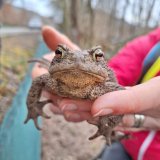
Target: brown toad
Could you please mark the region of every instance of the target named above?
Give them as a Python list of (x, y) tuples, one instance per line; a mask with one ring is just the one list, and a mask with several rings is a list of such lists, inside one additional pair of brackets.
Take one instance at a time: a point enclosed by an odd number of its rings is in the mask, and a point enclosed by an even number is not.
[[(36, 127), (40, 130), (37, 120), (38, 116), (42, 116), (46, 118), (50, 118), (43, 112), (44, 105), (53, 101), (51, 100), (39, 101), (42, 90), (44, 89), (53, 94), (56, 94), (60, 96), (65, 97), (83, 99), (88, 99), (93, 100), (102, 95), (108, 92), (125, 89), (118, 84), (113, 72), (106, 64), (104, 57), (104, 53), (102, 51), (100, 46), (96, 46), (89, 50), (79, 51), (75, 51), (71, 50), (64, 45), (58, 45), (58, 46), (55, 52), (55, 55), (49, 67), (49, 73), (40, 76), (34, 79), (27, 98), (28, 115), (25, 121), (26, 124), (28, 120), (33, 119)], [(101, 135), (105, 136), (108, 144), (110, 144), (111, 139), (111, 135), (114, 133), (113, 129), (122, 119), (123, 115), (114, 116), (110, 115), (111, 116), (105, 116), (99, 117), (98, 121), (87, 121), (90, 123), (96, 125), (98, 129), (97, 133), (93, 135), (90, 139), (93, 139)], [(42, 60), (38, 61), (47, 65), (48, 62)]]

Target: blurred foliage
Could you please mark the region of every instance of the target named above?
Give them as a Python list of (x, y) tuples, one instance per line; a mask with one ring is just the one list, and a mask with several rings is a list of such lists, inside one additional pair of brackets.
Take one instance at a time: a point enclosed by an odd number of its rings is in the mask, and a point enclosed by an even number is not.
[[(1, 62), (2, 60), (1, 67), (4, 69), (9, 69), (20, 77), (24, 77), (23, 76), (25, 73), (22, 71), (26, 70), (27, 64), (26, 58), (27, 60), (31, 55), (32, 52), (30, 51), (28, 51), (22, 48), (16, 46), (12, 48), (11, 51), (10, 51), (3, 53), (2, 51)], [(3, 69), (2, 72), (3, 74)]]
[[(31, 37), (27, 36), (28, 37), (22, 36), (17, 36), (13, 37), (7, 37), (2, 39), (2, 47), (0, 55), (0, 100), (1, 106), (0, 113), (6, 113), (5, 112), (9, 106), (14, 95), (15, 95), (19, 85), (21, 81), (24, 77), (26, 74), (28, 66), (27, 60), (31, 58), (33, 55), (34, 54), (36, 45), (35, 44), (37, 43), (35, 38), (32, 39), (32, 35)], [(0, 114), (0, 117), (4, 115), (2, 114), (2, 115)]]

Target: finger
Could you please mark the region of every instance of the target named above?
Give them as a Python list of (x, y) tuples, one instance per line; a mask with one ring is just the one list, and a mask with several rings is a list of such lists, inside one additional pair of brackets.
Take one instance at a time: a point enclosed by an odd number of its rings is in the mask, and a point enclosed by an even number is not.
[(61, 43), (66, 44), (69, 48), (74, 49), (79, 49), (79, 47), (73, 43), (71, 41), (69, 38), (62, 34), (52, 27), (46, 26), (45, 25), (42, 29), (42, 32), (43, 38), (46, 43), (51, 50), (55, 50), (56, 49), (58, 44)]
[(131, 90), (119, 90), (121, 91), (116, 91), (108, 93), (97, 98), (93, 104), (93, 107), (91, 109), (92, 114), (95, 116), (101, 116), (114, 113), (115, 114), (121, 114), (134, 112), (138, 106), (135, 96)]
[(47, 54), (46, 53), (43, 57), (48, 60), (51, 61), (53, 58), (55, 54), (55, 52), (50, 52), (52, 53)]
[(53, 101), (53, 103), (58, 104), (59, 101), (62, 100), (62, 97), (59, 96), (55, 94), (52, 94), (46, 91), (43, 91), (43, 93), (44, 93), (47, 98), (48, 96), (48, 99), (52, 99)]
[(67, 121), (74, 122), (79, 122), (90, 119), (92, 117), (90, 113), (91, 112), (78, 112), (74, 111), (76, 112), (65, 111), (64, 114), (64, 116)]
[(160, 128), (160, 118), (154, 118), (147, 116), (146, 115), (142, 126), (142, 127), (148, 130), (159, 130)]
[[(31, 75), (33, 79), (43, 74), (48, 73), (48, 70), (45, 68), (44, 67), (40, 67), (40, 64), (39, 63), (35, 63), (34, 67), (33, 67)], [(47, 54), (43, 57), (49, 60), (50, 61), (51, 61), (54, 55), (54, 53), (50, 53), (52, 54)]]
[(93, 103), (92, 101), (88, 100), (79, 100), (64, 98), (61, 97), (53, 94), (51, 94), (48, 92), (44, 90), (42, 93), (42, 95), (48, 99), (52, 99), (53, 100), (53, 104), (58, 107), (59, 107), (62, 112), (67, 111), (76, 111), (74, 110), (78, 111), (83, 112), (89, 111), (89, 112), (91, 111), (91, 107)]
[(116, 126), (114, 129), (114, 131), (118, 131), (127, 133), (128, 132), (136, 132), (145, 130), (147, 129), (142, 128), (138, 128), (126, 127), (120, 126)]
[(43, 90), (41, 94), (41, 96), (47, 98), (45, 99), (50, 99), (51, 97), (51, 95), (48, 91), (44, 90)]
[(63, 98), (55, 94), (52, 94), (45, 90), (42, 91), (42, 96), (48, 99), (51, 99), (53, 104), (58, 107), (60, 102), (60, 100), (61, 102)]
[(132, 88), (128, 86), (124, 87), (127, 89), (131, 89)]
[(88, 100), (80, 100), (68, 99), (66, 98), (62, 100), (59, 104), (59, 106), (63, 112), (66, 111), (79, 111), (83, 112), (88, 111), (90, 112), (91, 111), (91, 107), (93, 103), (92, 101)]
[(33, 79), (43, 74), (48, 73), (47, 69), (42, 67), (41, 66), (40, 68), (38, 63), (36, 63), (33, 68), (32, 71), (31, 75)]
[(160, 126), (160, 119), (158, 118), (154, 118), (145, 116), (145, 118), (143, 124), (139, 127), (141, 128), (135, 128), (133, 127), (135, 122), (135, 120), (134, 115), (125, 115), (122, 120), (122, 123), (119, 124), (118, 127), (114, 128), (117, 130), (119, 130), (123, 131), (121, 130), (128, 131), (126, 130), (130, 131), (135, 130), (133, 131), (146, 130), (159, 130)]
[(120, 125), (124, 126), (125, 127), (132, 127), (133, 126), (135, 122), (135, 118), (134, 115), (128, 114), (129, 115), (124, 115), (122, 119), (122, 123)]
[(62, 111), (60, 110), (61, 109), (56, 106), (52, 104), (49, 105), (51, 106), (49, 106), (51, 111), (55, 114), (57, 114), (62, 115)]
[(129, 89), (111, 92), (99, 97), (94, 103), (91, 111), (94, 116), (99, 116), (111, 114), (122, 114), (135, 113), (139, 113), (143, 111), (147, 111), (146, 114), (147, 114), (153, 117), (157, 116), (159, 113), (159, 111), (157, 109), (158, 113), (155, 112), (151, 114), (150, 112), (151, 111), (146, 109), (150, 109), (154, 110), (154, 107), (156, 110), (159, 106), (158, 96), (160, 95), (160, 91), (158, 88), (160, 85), (160, 78), (153, 78), (155, 79), (146, 82), (142, 84), (132, 87)]

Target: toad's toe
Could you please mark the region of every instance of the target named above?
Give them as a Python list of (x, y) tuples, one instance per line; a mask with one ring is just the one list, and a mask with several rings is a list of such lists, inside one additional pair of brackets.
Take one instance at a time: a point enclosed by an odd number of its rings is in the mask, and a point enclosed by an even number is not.
[(50, 100), (46, 100), (44, 101), (33, 103), (29, 105), (28, 106), (28, 114), (26, 120), (24, 121), (25, 125), (31, 118), (33, 120), (35, 125), (38, 130), (41, 130), (41, 127), (39, 127), (38, 120), (38, 116), (41, 116), (47, 119), (48, 119), (51, 117), (49, 116), (45, 113), (43, 112), (43, 108), (45, 105), (45, 104), (53, 102)]

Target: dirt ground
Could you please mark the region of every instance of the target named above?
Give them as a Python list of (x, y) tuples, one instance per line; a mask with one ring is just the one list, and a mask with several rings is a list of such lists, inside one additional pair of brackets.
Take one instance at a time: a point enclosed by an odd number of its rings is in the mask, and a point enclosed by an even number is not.
[(58, 115), (53, 115), (47, 110), (48, 114), (52, 116), (51, 120), (43, 120), (43, 127), (44, 129), (42, 133), (42, 160), (93, 160), (100, 152), (104, 146), (105, 141), (101, 138), (98, 138), (92, 141), (89, 141), (88, 138), (90, 136), (98, 129), (92, 125), (87, 123), (88, 122), (75, 123), (67, 122), (62, 116)]

